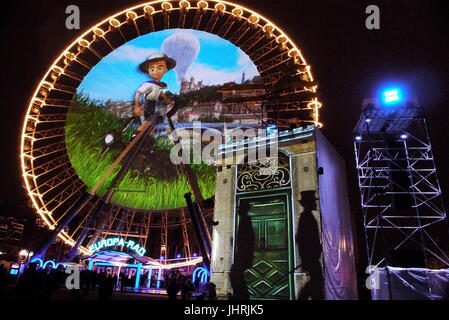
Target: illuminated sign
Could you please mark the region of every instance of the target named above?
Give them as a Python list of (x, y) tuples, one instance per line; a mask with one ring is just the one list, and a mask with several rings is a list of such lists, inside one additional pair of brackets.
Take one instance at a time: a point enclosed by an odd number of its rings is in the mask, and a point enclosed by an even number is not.
[(12, 275), (18, 275), (20, 267), (21, 266), (17, 263), (13, 263), (10, 267), (10, 269), (9, 274)]
[(194, 270), (192, 278), (192, 282), (195, 283), (195, 280), (198, 279), (200, 283), (206, 283), (209, 275), (209, 271), (205, 268), (201, 267), (198, 267)]
[(110, 238), (101, 240), (90, 246), (89, 245), (89, 250), (92, 252), (97, 252), (105, 248), (109, 247), (120, 246), (136, 253), (140, 256), (144, 256), (146, 249), (142, 247), (137, 243), (132, 240), (126, 240), (123, 238), (117, 237), (113, 237), (115, 238)]

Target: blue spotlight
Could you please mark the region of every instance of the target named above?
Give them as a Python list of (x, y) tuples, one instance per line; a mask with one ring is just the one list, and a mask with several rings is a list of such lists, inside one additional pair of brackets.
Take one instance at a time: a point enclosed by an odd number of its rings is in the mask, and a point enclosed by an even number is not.
[(390, 104), (388, 105), (394, 104), (400, 102), (401, 98), (401, 91), (398, 89), (391, 89), (384, 91), (382, 95), (383, 101), (386, 104)]

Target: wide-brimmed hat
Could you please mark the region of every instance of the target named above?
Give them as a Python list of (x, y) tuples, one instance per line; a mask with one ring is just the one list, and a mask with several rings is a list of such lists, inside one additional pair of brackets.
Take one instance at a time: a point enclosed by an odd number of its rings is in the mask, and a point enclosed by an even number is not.
[(148, 71), (148, 64), (152, 62), (160, 61), (161, 60), (165, 60), (168, 70), (173, 69), (176, 65), (176, 61), (165, 54), (163, 53), (157, 53), (150, 56), (143, 62), (139, 65), (139, 68), (142, 72), (147, 73)]

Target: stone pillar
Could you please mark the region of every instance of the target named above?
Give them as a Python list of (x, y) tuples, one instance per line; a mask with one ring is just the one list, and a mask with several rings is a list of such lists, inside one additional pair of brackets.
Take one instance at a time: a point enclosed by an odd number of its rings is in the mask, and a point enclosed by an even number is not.
[(221, 167), (221, 171), (217, 172), (216, 181), (215, 210), (214, 208), (214, 220), (219, 224), (213, 227), (212, 242), (211, 267), (211, 280), (216, 286), (217, 295), (229, 295), (232, 291), (229, 274), (233, 261), (233, 244), (235, 217), (235, 178), (235, 166), (230, 166), (226, 167)]

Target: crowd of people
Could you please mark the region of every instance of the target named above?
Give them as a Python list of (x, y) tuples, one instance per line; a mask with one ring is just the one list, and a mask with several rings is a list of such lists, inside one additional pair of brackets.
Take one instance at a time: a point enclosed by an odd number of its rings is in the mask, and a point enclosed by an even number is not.
[[(66, 280), (69, 275), (65, 271), (65, 267), (60, 267), (56, 269), (51, 268), (47, 269), (38, 268), (36, 264), (30, 263), (17, 280), (15, 291), (16, 296), (20, 299), (43, 300), (51, 300), (55, 292), (61, 288), (66, 288)], [(81, 297), (89, 295), (91, 290), (97, 290), (99, 299), (104, 300), (111, 297), (116, 285), (117, 277), (103, 272), (96, 273), (90, 270), (80, 270), (80, 285), (79, 289), (75, 288), (69, 292), (72, 299), (81, 299)]]
[(5, 266), (6, 265), (1, 264), (0, 267), (0, 294), (2, 293), (7, 280), (7, 270)]
[(165, 273), (164, 276), (164, 280), (165, 286), (169, 300), (177, 300), (179, 294), (182, 301), (195, 299), (196, 300), (215, 300), (216, 298), (215, 284), (211, 282), (203, 283), (199, 283), (198, 278), (196, 278), (194, 282), (191, 281), (191, 277), (184, 275), (175, 269)]
[[(17, 279), (14, 294), (18, 299), (33, 300), (51, 300), (54, 296), (56, 291), (62, 288), (66, 288), (66, 281), (69, 274), (65, 272), (65, 268), (61, 265), (58, 269), (49, 268), (45, 269), (39, 268), (36, 263), (30, 263), (23, 272)], [(89, 270), (85, 269), (80, 271), (79, 287), (69, 290), (71, 299), (78, 300), (90, 295), (95, 290), (99, 300), (106, 300), (111, 298), (114, 291), (127, 292), (130, 288), (134, 288), (136, 281), (136, 274), (126, 274), (122, 271), (119, 275), (105, 270)], [(200, 300), (213, 300), (216, 298), (215, 289), (215, 285), (211, 283), (205, 284), (191, 281), (191, 276), (183, 274), (177, 270), (171, 270), (165, 272), (162, 279), (159, 280), (159, 287), (166, 290), (169, 300), (177, 300), (179, 295), (181, 300), (189, 300), (193, 299)], [(149, 283), (148, 272), (142, 275), (140, 282), (144, 287), (156, 286), (157, 279), (153, 277)], [(7, 281), (7, 269), (2, 265), (0, 269), (0, 289), (4, 286)]]
[(29, 264), (23, 272), (18, 278), (16, 283), (15, 292), (17, 298), (29, 300), (50, 300), (57, 288), (64, 285), (66, 277), (65, 273), (61, 268), (48, 270), (42, 269), (38, 269), (36, 264)]

